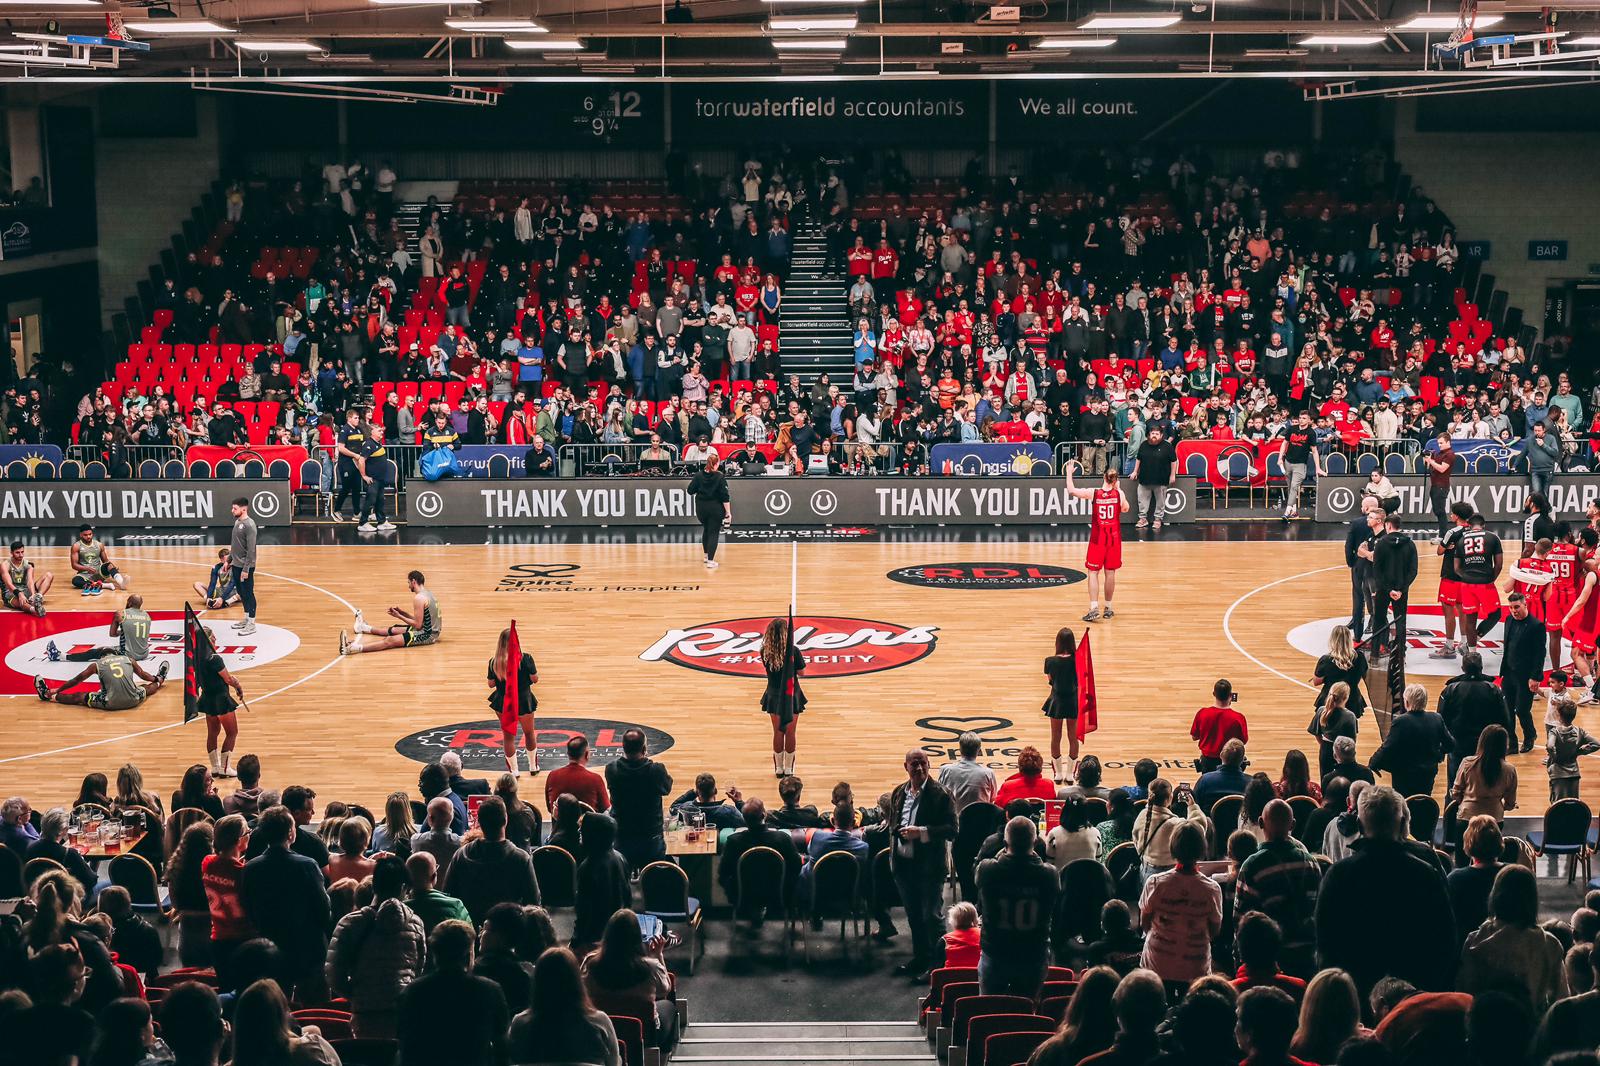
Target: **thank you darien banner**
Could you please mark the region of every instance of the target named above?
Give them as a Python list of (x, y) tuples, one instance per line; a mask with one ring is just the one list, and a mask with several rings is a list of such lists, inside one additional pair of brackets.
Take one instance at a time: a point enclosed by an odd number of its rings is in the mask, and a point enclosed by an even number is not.
[[(1071, 497), (1059, 478), (1008, 478), (1004, 480), (926, 477), (888, 478), (757, 478), (729, 480), (734, 522), (741, 526), (910, 525), (1046, 525), (1087, 524), (1088, 502)], [(406, 517), (414, 526), (525, 526), (692, 525), (697, 523), (683, 479), (604, 479), (448, 480), (427, 484), (413, 482), (407, 489)], [(1167, 491), (1167, 521), (1194, 521), (1194, 479), (1181, 477)]]
[(226, 479), (217, 481), (194, 480), (180, 481), (0, 481), (0, 528), (74, 528), (86, 522), (105, 527), (129, 526), (142, 527), (172, 526), (215, 527), (232, 526), (231, 502), (240, 497), (250, 500), (252, 514), (259, 525), (289, 525), (292, 507), (289, 484), (281, 480)]
[[(1452, 478), (1448, 504), (1465, 501), (1492, 523), (1520, 523), (1526, 516), (1523, 509), (1531, 489), (1527, 478), (1513, 475), (1458, 475)], [(1369, 481), (1365, 477), (1330, 476), (1317, 480), (1315, 517), (1318, 522), (1344, 522), (1359, 514), (1362, 491)], [(1561, 474), (1555, 478), (1548, 495), (1557, 519), (1582, 522), (1587, 505), (1600, 499), (1600, 474)], [(1435, 525), (1427, 478), (1419, 475), (1405, 475), (1390, 478), (1399, 493), (1399, 515), (1408, 523)]]

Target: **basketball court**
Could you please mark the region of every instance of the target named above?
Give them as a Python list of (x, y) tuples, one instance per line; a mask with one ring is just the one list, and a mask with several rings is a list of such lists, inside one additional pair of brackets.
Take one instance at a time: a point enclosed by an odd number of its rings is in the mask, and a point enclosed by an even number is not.
[[(1133, 761), (1152, 756), (1180, 780), (1193, 778), (1189, 722), (1219, 676), (1231, 679), (1250, 723), (1253, 767), (1276, 776), (1287, 748), (1316, 752), (1307, 730), (1312, 704), (1311, 670), (1332, 626), (1349, 618), (1348, 578), (1339, 541), (1286, 539), (1276, 523), (1242, 523), (1139, 538), (1129, 529), (1113, 620), (1086, 625), (1082, 531), (927, 531), (900, 539), (876, 529), (751, 530), (723, 548), (721, 569), (708, 572), (685, 535), (653, 530), (534, 543), (450, 543), (329, 543), (342, 531), (320, 530), (321, 543), (263, 544), (257, 581), (260, 627), (250, 639), (233, 635), (239, 608), (204, 615), (219, 648), (247, 692), (238, 751), (262, 756), (266, 788), (306, 783), (323, 795), (375, 803), (395, 788), (413, 789), (421, 764), (453, 748), (483, 776), (504, 767), (484, 673), (498, 634), (512, 619), (537, 662), (541, 766), (554, 769), (572, 732), (588, 734), (599, 765), (619, 754), (622, 730), (639, 724), (684, 790), (698, 771), (775, 801), (760, 694), (759, 633), (769, 616), (786, 613), (792, 576), (810, 702), (801, 720), (798, 770), (814, 803), (843, 778), (866, 806), (896, 781), (902, 752), (924, 747), (940, 765), (965, 729), (984, 737), (986, 759), (1004, 778), (1023, 744), (1047, 748), (1042, 662), (1062, 624), (1089, 635), (1098, 691), (1100, 729), (1084, 745), (1106, 765), (1108, 783), (1131, 782)], [(105, 630), (121, 596), (82, 597), (58, 584), (44, 620), (9, 611), (0, 617), (5, 713), (0, 725), (0, 793), (28, 795), (38, 807), (71, 801), (83, 774), (135, 762), (165, 795), (190, 763), (204, 762), (203, 725), (182, 725), (182, 607), (215, 558), (214, 546), (122, 545), (110, 530), (116, 556), (157, 621), (152, 655), (173, 659), (173, 683), (135, 711), (110, 713), (42, 703), (32, 694), (31, 676), (71, 677), (77, 664), (48, 662), (44, 646), (53, 639), (62, 652), (112, 641)], [(443, 609), (443, 639), (435, 646), (339, 659), (336, 638), (360, 606), (371, 620), (407, 600), (405, 574), (420, 568)], [(1436, 572), (1427, 544), (1415, 589), (1407, 676), (1437, 693), (1453, 664), (1425, 658), (1441, 631), (1432, 599)], [(1517, 759), (1532, 791), (1542, 792), (1542, 749)], [(29, 549), (40, 568), (67, 571), (64, 546)], [(1358, 741), (1363, 761), (1379, 743), (1370, 715)], [(1494, 633), (1483, 642), (1489, 671), (1499, 667)], [(1584, 707), (1579, 723), (1600, 731), (1600, 716)], [(1600, 799), (1600, 786), (1585, 778), (1584, 798)]]

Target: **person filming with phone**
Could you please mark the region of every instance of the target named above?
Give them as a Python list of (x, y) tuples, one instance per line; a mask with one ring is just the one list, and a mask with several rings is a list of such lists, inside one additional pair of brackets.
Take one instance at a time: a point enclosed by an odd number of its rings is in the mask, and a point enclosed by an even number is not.
[(1228, 680), (1220, 678), (1214, 686), (1214, 704), (1202, 708), (1196, 713), (1191, 726), (1191, 736), (1198, 744), (1199, 756), (1194, 765), (1198, 773), (1207, 773), (1221, 766), (1221, 750), (1228, 741), (1235, 739), (1248, 744), (1248, 724), (1243, 714), (1236, 709), (1237, 696)]

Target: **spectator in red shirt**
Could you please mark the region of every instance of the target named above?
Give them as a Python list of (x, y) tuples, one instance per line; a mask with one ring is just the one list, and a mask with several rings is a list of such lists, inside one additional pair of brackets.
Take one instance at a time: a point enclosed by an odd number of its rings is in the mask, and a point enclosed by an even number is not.
[(1248, 744), (1248, 728), (1246, 718), (1231, 705), (1237, 699), (1228, 680), (1219, 678), (1214, 687), (1214, 704), (1198, 711), (1191, 724), (1191, 736), (1198, 744), (1200, 757), (1196, 768), (1203, 774), (1221, 766), (1220, 755), (1222, 747), (1232, 738)]
[(604, 777), (588, 769), (589, 743), (585, 736), (577, 735), (567, 741), (568, 765), (552, 772), (546, 780), (546, 792), (547, 806), (553, 810), (558, 797), (564, 794), (571, 794), (596, 812), (604, 812), (610, 809), (610, 800)]
[(218, 820), (215, 827), (213, 853), (202, 859), (201, 876), (211, 917), (212, 961), (218, 975), (219, 986), (226, 991), (235, 989), (231, 965), (232, 957), (240, 945), (258, 935), (244, 908), (241, 895), (241, 880), (244, 867), (243, 854), (248, 831), (245, 817), (232, 813)]
[(856, 237), (854, 246), (847, 252), (848, 272), (849, 277), (864, 276), (871, 277), (875, 257), (873, 251), (865, 246), (864, 238)]
[(1002, 783), (993, 802), (1003, 808), (1012, 800), (1029, 799), (1054, 800), (1056, 793), (1054, 782), (1043, 775), (1044, 762), (1041, 753), (1035, 747), (1029, 746), (1022, 749), (1017, 758), (1019, 771)]
[(881, 239), (873, 255), (871, 275), (874, 280), (887, 279), (893, 279), (896, 275), (898, 268), (898, 257), (891, 247), (886, 239)]

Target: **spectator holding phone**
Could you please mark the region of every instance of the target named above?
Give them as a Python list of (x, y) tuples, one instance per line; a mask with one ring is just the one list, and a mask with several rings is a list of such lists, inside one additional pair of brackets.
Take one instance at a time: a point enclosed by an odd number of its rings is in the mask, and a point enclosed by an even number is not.
[(1238, 700), (1230, 682), (1220, 678), (1214, 685), (1214, 699), (1212, 705), (1202, 708), (1196, 713), (1191, 726), (1191, 736), (1198, 744), (1200, 754), (1194, 766), (1199, 773), (1207, 773), (1221, 766), (1221, 749), (1230, 740), (1236, 739), (1248, 744), (1248, 726), (1245, 717), (1232, 705)]

